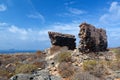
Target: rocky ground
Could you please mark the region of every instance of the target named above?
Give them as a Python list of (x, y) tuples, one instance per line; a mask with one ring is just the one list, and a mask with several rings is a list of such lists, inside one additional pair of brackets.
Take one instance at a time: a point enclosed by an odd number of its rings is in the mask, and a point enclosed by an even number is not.
[(120, 80), (120, 48), (112, 49), (108, 49), (110, 50), (105, 52), (87, 53), (86, 54), (80, 53), (76, 48), (74, 51), (66, 49), (68, 48), (66, 47), (52, 46), (51, 48), (47, 49), (44, 51), (37, 51), (36, 53), (30, 54), (1, 54), (0, 57), (0, 80)]

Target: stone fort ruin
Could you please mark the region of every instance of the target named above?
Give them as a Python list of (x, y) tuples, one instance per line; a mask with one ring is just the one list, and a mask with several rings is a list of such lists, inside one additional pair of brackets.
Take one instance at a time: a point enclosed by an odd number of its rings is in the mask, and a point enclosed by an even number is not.
[[(107, 50), (107, 37), (106, 32), (105, 30), (100, 28), (101, 29), (95, 28), (96, 27), (92, 25), (87, 23), (83, 23), (79, 26), (80, 28), (80, 30), (78, 35), (80, 39), (78, 48), (80, 52), (86, 53), (89, 52), (94, 52), (103, 51)], [(75, 44), (76, 39), (74, 35), (68, 34), (64, 34), (56, 32), (48, 32), (50, 40), (51, 40), (51, 44), (57, 46), (62, 46), (60, 47), (67, 46), (69, 50), (74, 50), (76, 47), (76, 42)]]
[(107, 38), (106, 31), (105, 30), (100, 28), (100, 29), (94, 27), (93, 25), (85, 23), (83, 23), (78, 27), (80, 27), (80, 31), (78, 35), (80, 39), (79, 46), (79, 50), (82, 52), (92, 52), (105, 51), (107, 48)]

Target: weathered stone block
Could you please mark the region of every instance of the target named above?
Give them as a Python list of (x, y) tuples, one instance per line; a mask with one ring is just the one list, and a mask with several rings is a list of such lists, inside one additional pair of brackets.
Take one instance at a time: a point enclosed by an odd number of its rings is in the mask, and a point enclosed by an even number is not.
[(76, 47), (76, 42), (75, 44), (76, 39), (74, 35), (66, 34), (64, 34), (56, 32), (48, 32), (50, 40), (51, 40), (51, 44), (57, 46), (62, 46), (60, 47), (67, 46), (69, 50), (74, 50)]

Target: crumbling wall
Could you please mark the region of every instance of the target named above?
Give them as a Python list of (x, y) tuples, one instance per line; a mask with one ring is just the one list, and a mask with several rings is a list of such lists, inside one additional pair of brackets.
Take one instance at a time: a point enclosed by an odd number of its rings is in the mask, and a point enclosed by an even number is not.
[(48, 32), (50, 40), (51, 40), (51, 44), (54, 45), (64, 47), (62, 46), (67, 46), (69, 50), (74, 50), (76, 47), (76, 42), (75, 44), (76, 39), (74, 35), (66, 34), (64, 34), (56, 32)]
[(93, 25), (85, 23), (83, 23), (78, 27), (80, 27), (80, 31), (78, 35), (79, 35), (80, 40), (79, 45), (79, 50), (82, 52), (92, 52), (105, 51), (107, 48), (107, 38), (106, 31), (103, 29), (99, 29), (94, 27)]

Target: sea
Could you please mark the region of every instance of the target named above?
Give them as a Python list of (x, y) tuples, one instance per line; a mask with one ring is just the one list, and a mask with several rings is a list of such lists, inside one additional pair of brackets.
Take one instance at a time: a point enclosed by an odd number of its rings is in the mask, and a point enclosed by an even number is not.
[(38, 50), (0, 50), (0, 54), (9, 54), (22, 53), (34, 53)]

